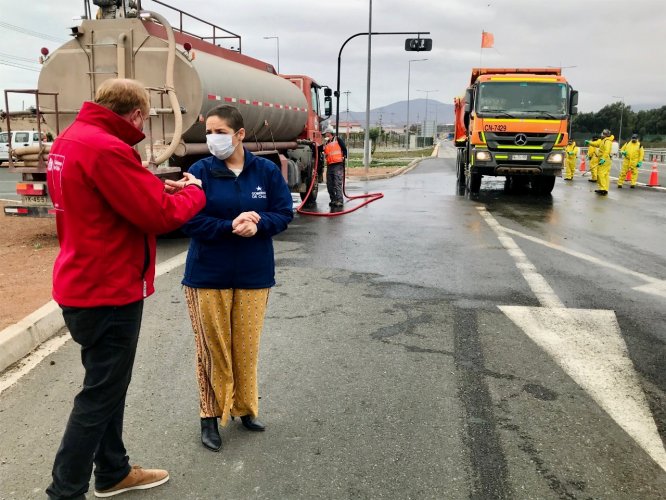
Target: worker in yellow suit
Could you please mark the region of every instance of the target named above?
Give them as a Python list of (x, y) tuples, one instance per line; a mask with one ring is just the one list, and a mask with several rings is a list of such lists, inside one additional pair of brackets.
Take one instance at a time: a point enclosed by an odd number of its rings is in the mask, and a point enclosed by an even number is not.
[(599, 149), (595, 152), (598, 158), (597, 180), (598, 189), (594, 192), (602, 196), (607, 195), (610, 183), (610, 171), (612, 163), (611, 157), (612, 145), (614, 138), (609, 129), (604, 129), (600, 139), (596, 141), (585, 141), (586, 145), (590, 145)]
[[(597, 148), (590, 144), (587, 153), (591, 178), (587, 180), (590, 182), (597, 182), (598, 155), (596, 154)], [(599, 140), (599, 136), (595, 134), (592, 140), (593, 142)]]
[(634, 188), (637, 182), (638, 176), (638, 169), (642, 166), (642, 162), (644, 158), (644, 148), (639, 142), (637, 134), (633, 134), (630, 141), (624, 144), (620, 150), (620, 155), (624, 158), (617, 184), (617, 188), (622, 188), (624, 182), (628, 171), (631, 171), (631, 183), (630, 187)]
[(564, 180), (572, 180), (576, 169), (576, 161), (578, 156), (579, 150), (574, 140), (570, 138), (567, 146), (565, 149), (565, 168), (566, 168)]

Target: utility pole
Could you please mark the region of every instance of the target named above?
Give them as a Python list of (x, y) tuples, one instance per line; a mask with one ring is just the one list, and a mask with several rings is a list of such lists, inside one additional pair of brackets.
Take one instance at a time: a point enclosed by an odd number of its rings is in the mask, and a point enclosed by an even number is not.
[(346, 136), (345, 140), (345, 144), (349, 147), (349, 143), (350, 123), (349, 100), (349, 94), (352, 92), (348, 90), (343, 92), (346, 96), (346, 105), (347, 125)]
[(370, 95), (371, 91), (370, 87), (371, 81), (371, 52), (372, 30), (372, 0), (369, 0), (369, 17), (368, 40), (367, 80), (366, 112), (366, 125), (364, 141), (364, 172), (367, 179), (369, 174), (370, 156), (370, 138), (369, 134), (370, 122)]
[(406, 145), (406, 150), (409, 150), (410, 128), (410, 91), (411, 69), (411, 62), (417, 62), (426, 61), (429, 59), (425, 58), (426, 59), (416, 59), (408, 61), (408, 75), (407, 98), (407, 122)]

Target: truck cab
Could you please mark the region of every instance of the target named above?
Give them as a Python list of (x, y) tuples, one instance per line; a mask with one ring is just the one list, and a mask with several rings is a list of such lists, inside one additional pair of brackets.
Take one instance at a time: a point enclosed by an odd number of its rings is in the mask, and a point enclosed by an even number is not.
[(459, 153), (459, 183), (468, 183), (471, 192), (478, 192), (482, 176), (506, 176), (508, 185), (530, 184), (533, 191), (543, 194), (552, 192), (556, 177), (561, 175), (564, 157), (563, 152), (568, 140), (570, 116), (576, 113), (577, 95), (557, 68), (531, 68), (525, 69), (475, 68), (464, 98), (456, 100), (456, 141)]

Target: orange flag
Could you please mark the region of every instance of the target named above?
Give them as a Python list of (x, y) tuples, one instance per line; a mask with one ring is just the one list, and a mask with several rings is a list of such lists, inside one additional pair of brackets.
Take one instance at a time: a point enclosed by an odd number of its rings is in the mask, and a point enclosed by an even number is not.
[(481, 48), (492, 48), (494, 44), (494, 36), (492, 33), (483, 31), (482, 32)]

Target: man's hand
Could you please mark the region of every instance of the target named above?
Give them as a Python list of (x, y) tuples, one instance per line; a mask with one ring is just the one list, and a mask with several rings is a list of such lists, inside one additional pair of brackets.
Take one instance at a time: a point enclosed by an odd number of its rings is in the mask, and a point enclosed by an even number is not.
[(186, 172), (180, 180), (175, 181), (168, 179), (165, 180), (165, 191), (169, 194), (174, 194), (178, 192), (187, 186), (192, 184), (196, 185), (201, 188), (202, 186), (202, 181), (191, 174)]
[(257, 225), (253, 222), (249, 221), (245, 221), (237, 225), (233, 230), (233, 234), (243, 237), (250, 237), (254, 236), (257, 232)]
[(607, 161), (603, 158), (601, 158), (600, 160), (599, 158), (598, 164), (600, 165), (604, 165), (606, 162)]

